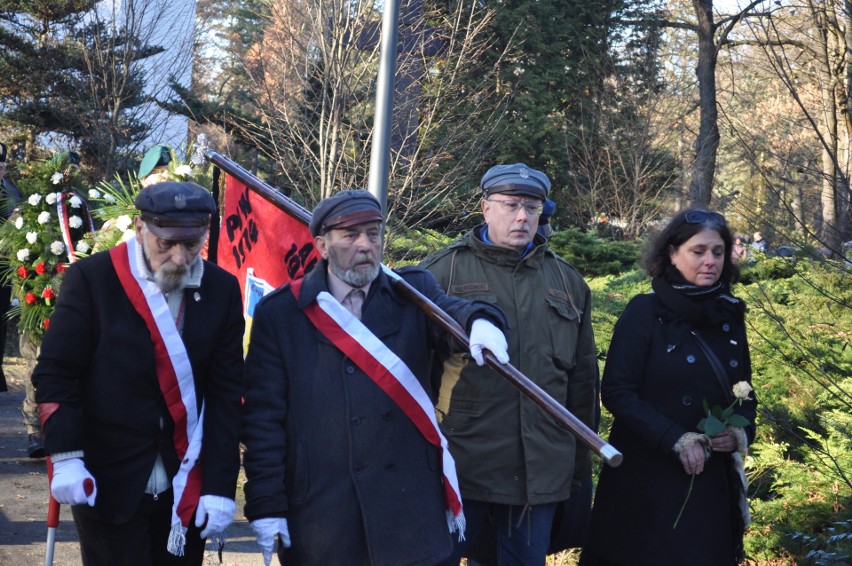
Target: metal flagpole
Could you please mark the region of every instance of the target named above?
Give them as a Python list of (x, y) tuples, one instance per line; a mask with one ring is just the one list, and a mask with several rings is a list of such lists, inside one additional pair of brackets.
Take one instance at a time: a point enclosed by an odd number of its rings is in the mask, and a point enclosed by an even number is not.
[(400, 0), (385, 0), (381, 35), (379, 67), (376, 90), (375, 112), (372, 136), (371, 156), (368, 180), (368, 191), (380, 201), (383, 214), (387, 215), (387, 202), (391, 131), (392, 123), (394, 85), (397, 55)]

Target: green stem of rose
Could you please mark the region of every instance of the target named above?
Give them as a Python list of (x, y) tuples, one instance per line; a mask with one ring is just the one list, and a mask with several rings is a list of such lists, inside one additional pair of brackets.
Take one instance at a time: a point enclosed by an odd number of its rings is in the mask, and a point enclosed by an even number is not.
[(686, 497), (681, 507), (677, 517), (673, 525), (673, 530), (676, 529), (678, 523), (681, 517), (692, 491), (695, 478), (695, 474), (691, 474), (691, 479)]

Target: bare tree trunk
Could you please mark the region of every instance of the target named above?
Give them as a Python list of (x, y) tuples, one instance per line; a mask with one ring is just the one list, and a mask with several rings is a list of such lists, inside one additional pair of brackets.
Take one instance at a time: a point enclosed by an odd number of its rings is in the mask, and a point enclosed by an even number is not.
[(700, 125), (698, 135), (695, 142), (695, 158), (693, 163), (690, 190), (690, 205), (707, 208), (710, 204), (719, 142), (718, 118), (715, 73), (717, 57), (717, 49), (714, 41), (713, 4), (712, 0), (692, 0), (698, 22), (699, 58), (696, 72), (699, 86)]

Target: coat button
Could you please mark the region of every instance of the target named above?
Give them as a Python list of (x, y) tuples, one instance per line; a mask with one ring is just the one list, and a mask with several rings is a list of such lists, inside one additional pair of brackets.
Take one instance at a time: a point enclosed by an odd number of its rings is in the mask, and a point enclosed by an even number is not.
[(724, 323), (722, 327), (723, 331), (725, 332), (729, 332), (730, 330), (730, 326), (728, 323)]
[(392, 413), (388, 411), (383, 414), (382, 417), (385, 421), (390, 421), (392, 418)]
[(692, 400), (691, 396), (684, 396), (682, 399), (682, 404), (685, 406), (691, 406), (692, 402)]
[(348, 365), (345, 367), (345, 371), (348, 375), (352, 375), (355, 373), (355, 369), (354, 366), (350, 365)]
[(364, 470), (364, 466), (360, 465), (358, 465), (354, 467), (353, 471), (355, 474), (359, 474), (363, 472)]
[(729, 362), (730, 367), (734, 368), (738, 367), (738, 361), (735, 359), (731, 359)]
[(687, 363), (691, 364), (695, 363), (696, 359), (694, 355), (690, 354), (686, 357), (686, 359)]
[(357, 425), (361, 424), (361, 418), (357, 417), (353, 417), (350, 421), (353, 426), (357, 426)]
[(388, 471), (395, 469), (395, 464), (391, 463), (385, 465), (385, 470)]

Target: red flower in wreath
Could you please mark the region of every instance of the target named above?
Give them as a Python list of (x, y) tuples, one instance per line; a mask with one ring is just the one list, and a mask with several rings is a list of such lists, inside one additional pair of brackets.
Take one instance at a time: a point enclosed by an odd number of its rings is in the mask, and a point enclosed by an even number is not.
[(32, 305), (36, 303), (37, 299), (35, 293), (30, 292), (25, 295), (24, 299), (27, 304)]
[(46, 331), (48, 329), (50, 324), (50, 320), (49, 319), (45, 319), (43, 322), (43, 326)]
[(25, 279), (28, 277), (29, 273), (25, 266), (21, 265), (17, 270), (17, 275), (22, 278)]
[(42, 294), (42, 298), (43, 298), (47, 300), (51, 300), (55, 298), (56, 297), (55, 293), (53, 289), (49, 287), (47, 287), (43, 290)]
[(45, 265), (44, 262), (40, 262), (35, 265), (35, 270), (38, 275), (43, 275), (45, 274), (47, 270)]
[(61, 273), (65, 272), (67, 268), (67, 264), (63, 263), (57, 263), (56, 266), (57, 273)]

